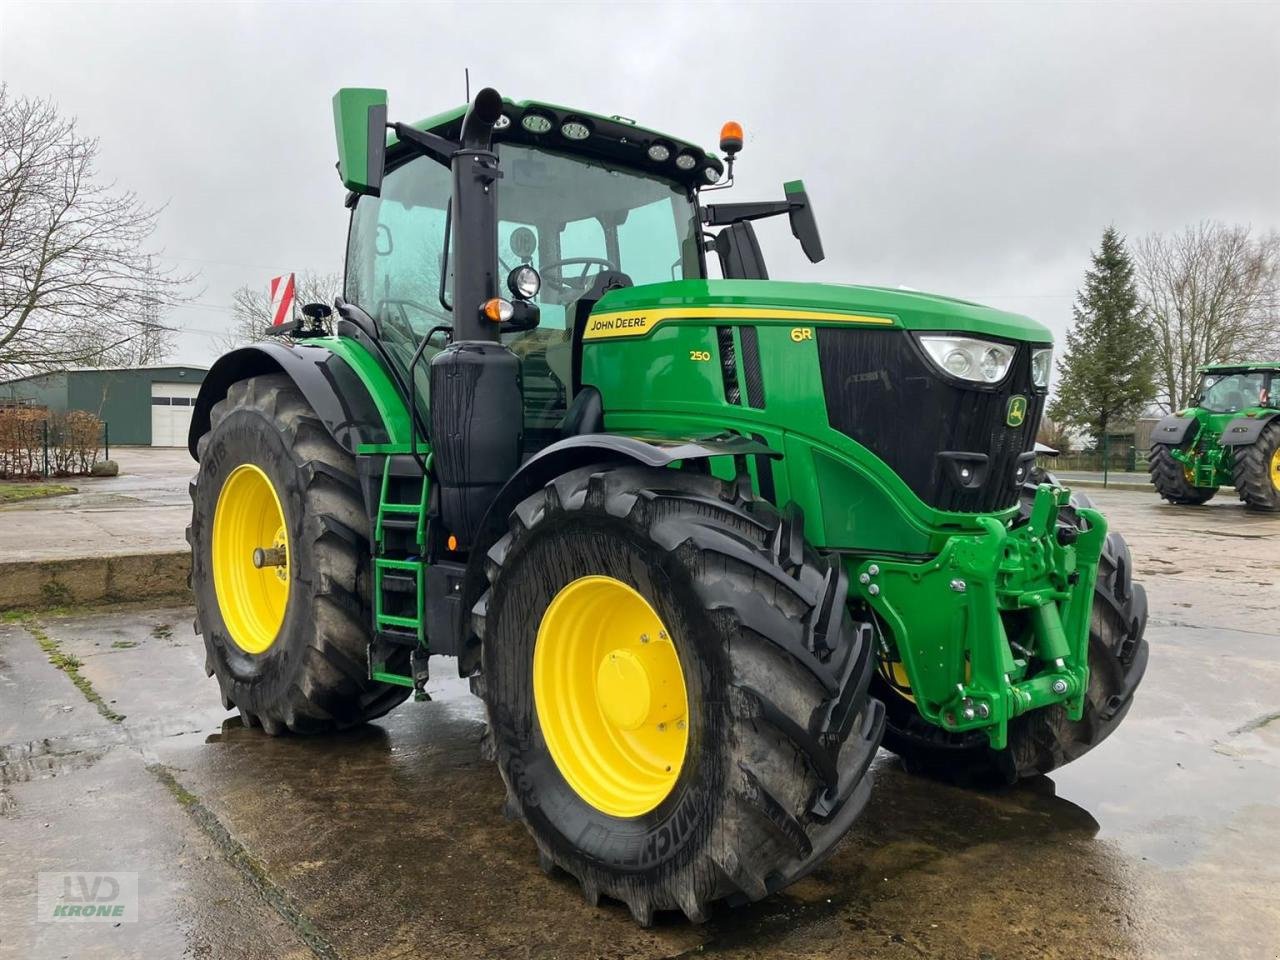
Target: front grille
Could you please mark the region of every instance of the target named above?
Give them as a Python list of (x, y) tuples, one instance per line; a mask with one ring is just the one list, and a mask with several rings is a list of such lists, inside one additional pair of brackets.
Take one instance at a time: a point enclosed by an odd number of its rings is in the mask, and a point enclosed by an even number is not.
[[(1029, 345), (1019, 344), (1007, 381), (996, 386), (965, 385), (945, 377), (929, 362), (908, 331), (818, 328), (819, 359), (830, 425), (875, 453), (890, 466), (925, 503), (942, 510), (973, 513), (1000, 510), (1016, 504), (1022, 477), (1018, 471), (1029, 469), (1045, 397), (1031, 386)], [(1018, 394), (1027, 399), (1026, 415), (1020, 427), (1006, 426), (1010, 399)]]

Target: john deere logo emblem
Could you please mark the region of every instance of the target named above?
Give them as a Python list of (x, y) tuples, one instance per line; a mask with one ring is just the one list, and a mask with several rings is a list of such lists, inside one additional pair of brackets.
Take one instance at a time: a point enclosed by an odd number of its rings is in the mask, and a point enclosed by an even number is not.
[(1013, 427), (1018, 427), (1022, 425), (1025, 419), (1027, 410), (1027, 399), (1021, 395), (1016, 395), (1010, 398), (1007, 409), (1006, 421), (1008, 426)]

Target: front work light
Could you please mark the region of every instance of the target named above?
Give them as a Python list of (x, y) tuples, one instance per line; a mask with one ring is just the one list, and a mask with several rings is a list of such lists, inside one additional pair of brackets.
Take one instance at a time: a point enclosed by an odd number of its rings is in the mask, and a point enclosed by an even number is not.
[(921, 335), (917, 338), (931, 361), (942, 371), (957, 378), (980, 383), (996, 383), (1003, 379), (1010, 367), (1016, 351), (1011, 345), (981, 339), (947, 335)]
[(579, 141), (587, 139), (590, 134), (590, 130), (585, 124), (575, 121), (567, 121), (561, 125), (561, 132), (563, 136), (570, 140)]
[(1049, 382), (1051, 371), (1052, 348), (1045, 348), (1032, 350), (1031, 367), (1032, 380), (1035, 386), (1041, 388), (1047, 388)]
[(541, 279), (537, 270), (529, 264), (516, 266), (509, 274), (507, 282), (509, 289), (514, 296), (523, 300), (530, 300), (540, 291)]
[(686, 152), (678, 155), (675, 162), (677, 167), (682, 170), (691, 170), (697, 165), (697, 158), (691, 153)]
[(655, 143), (648, 147), (647, 154), (650, 159), (656, 162), (664, 162), (670, 158), (670, 148), (664, 144), (660, 143)]
[(552, 122), (548, 117), (538, 114), (526, 114), (521, 121), (522, 127), (531, 133), (538, 134), (543, 134), (549, 131), (552, 126)]

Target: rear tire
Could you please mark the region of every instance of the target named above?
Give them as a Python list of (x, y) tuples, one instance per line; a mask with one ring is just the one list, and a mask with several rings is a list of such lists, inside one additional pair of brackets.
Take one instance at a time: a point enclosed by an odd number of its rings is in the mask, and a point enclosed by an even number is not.
[[(900, 757), (908, 771), (964, 786), (1011, 784), (1024, 778), (1048, 773), (1085, 754), (1112, 733), (1127, 713), (1146, 667), (1149, 652), (1144, 636), (1147, 614), (1145, 589), (1131, 580), (1132, 558), (1122, 535), (1111, 531), (1106, 538), (1097, 574), (1089, 642), (1089, 683), (1082, 720), (1070, 721), (1062, 705), (1032, 711), (1009, 722), (1009, 748), (1001, 751), (992, 750), (984, 732), (950, 733), (930, 723), (877, 672), (871, 691), (886, 703), (885, 747)], [(1038, 482), (1053, 482), (1051, 477), (1037, 475), (1022, 490), (1023, 515), (1028, 515)], [(1060, 512), (1059, 524), (1081, 527), (1082, 521), (1070, 506)], [(1072, 496), (1073, 507), (1092, 507), (1092, 503), (1084, 493)]]
[[(281, 374), (253, 377), (234, 384), (211, 411), (211, 430), (198, 440), (199, 472), (190, 489), (194, 512), (186, 535), (192, 549), (192, 584), (196, 606), (196, 632), (204, 637), (207, 673), (217, 677), (225, 708), (238, 710), (244, 723), (273, 735), (285, 732), (316, 733), (350, 727), (385, 714), (408, 696), (409, 689), (368, 680), (366, 662), (371, 620), (368, 596), (368, 521), (359, 490), (353, 458), (334, 441), (289, 377)], [(260, 653), (250, 653), (234, 640), (220, 604), (213, 573), (212, 541), (215, 514), (224, 484), (232, 472), (243, 464), (255, 465), (268, 479), (278, 499), (288, 533), (289, 583), (284, 619), (270, 646)]]
[(1170, 445), (1157, 443), (1152, 446), (1148, 466), (1154, 487), (1162, 498), (1176, 505), (1198, 505), (1208, 502), (1218, 491), (1219, 487), (1197, 487), (1188, 480), (1186, 467), (1172, 456)]
[[(757, 901), (808, 872), (827, 856), (864, 806), (870, 793), (869, 765), (881, 737), (882, 707), (866, 695), (873, 663), (869, 631), (855, 627), (846, 609), (846, 579), (840, 565), (820, 557), (804, 543), (799, 510), (783, 513), (710, 476), (626, 466), (585, 468), (563, 475), (522, 502), (510, 517), (510, 530), (489, 553), (489, 589), (476, 606), (472, 621), (482, 639), (482, 673), (473, 681), (487, 708), (493, 747), (507, 791), (507, 813), (527, 825), (545, 870), (559, 867), (576, 877), (593, 905), (602, 893), (627, 903), (636, 921), (647, 926), (656, 910), (678, 910), (701, 922), (711, 901)], [(541, 622), (552, 600), (583, 577), (609, 577), (637, 590), (669, 629), (687, 689), (688, 747), (668, 794), (639, 816), (613, 817), (589, 803), (569, 784), (551, 754), (535, 702), (533, 661)]]
[(1238, 496), (1249, 509), (1269, 512), (1280, 511), (1280, 420), (1273, 420), (1264, 427), (1255, 443), (1246, 447), (1235, 447), (1233, 455), (1233, 473), (1234, 483)]

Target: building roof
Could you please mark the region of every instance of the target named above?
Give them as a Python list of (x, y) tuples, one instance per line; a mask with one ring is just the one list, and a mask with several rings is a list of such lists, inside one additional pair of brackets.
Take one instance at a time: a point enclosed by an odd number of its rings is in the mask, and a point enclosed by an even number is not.
[(12, 384), (54, 375), (90, 372), (125, 372), (168, 369), (181, 369), (207, 372), (210, 367), (193, 364), (175, 363), (160, 363), (131, 366), (71, 367), (45, 371), (0, 381), (0, 385)]

